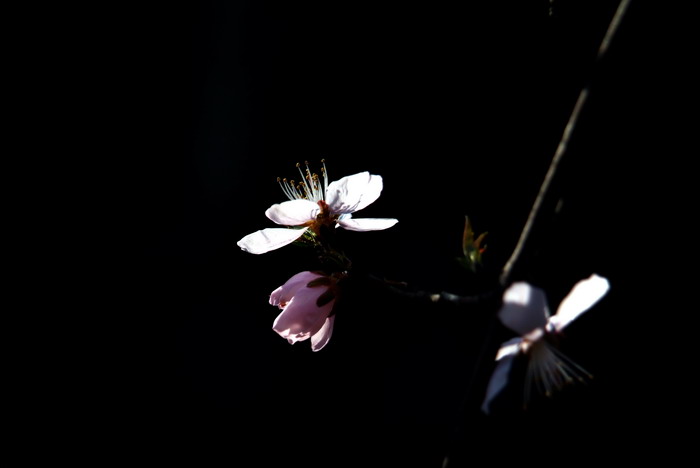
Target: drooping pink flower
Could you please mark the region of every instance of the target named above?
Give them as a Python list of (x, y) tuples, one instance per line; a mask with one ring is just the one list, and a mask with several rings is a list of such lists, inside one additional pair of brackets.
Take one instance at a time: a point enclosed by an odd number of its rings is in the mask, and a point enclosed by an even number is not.
[(304, 271), (293, 276), (284, 284), (270, 294), (270, 304), (279, 307), (282, 311), (273, 322), (273, 330), (292, 344), (296, 342), (311, 339), (311, 346), (313, 351), (319, 351), (328, 343), (331, 337), (335, 318), (333, 310), (337, 297), (336, 279), (309, 271)]
[(378, 199), (383, 187), (383, 182), (381, 176), (363, 172), (342, 178), (329, 184), (324, 164), (321, 177), (311, 172), (307, 165), (306, 174), (300, 170), (303, 181), (296, 183), (285, 179), (278, 181), (289, 200), (272, 206), (265, 213), (270, 220), (288, 228), (269, 228), (257, 231), (242, 238), (237, 244), (244, 251), (255, 254), (262, 254), (289, 244), (297, 240), (307, 231), (317, 232), (322, 225), (356, 231), (364, 231), (385, 230), (399, 221), (392, 218), (353, 218), (352, 214), (366, 207)]
[(609, 280), (595, 274), (578, 282), (560, 304), (555, 315), (550, 316), (545, 292), (524, 282), (515, 282), (504, 292), (502, 306), (498, 313), (501, 323), (521, 336), (502, 343), (496, 357), (497, 364), (487, 387), (486, 394), (481, 410), (489, 414), (491, 401), (501, 392), (506, 385), (515, 356), (524, 353), (528, 358), (525, 387), (525, 400), (529, 400), (529, 392), (532, 385), (540, 387), (547, 395), (568, 383), (582, 379), (586, 372), (543, 338), (548, 334), (558, 333), (584, 312), (588, 310), (604, 296), (609, 289)]

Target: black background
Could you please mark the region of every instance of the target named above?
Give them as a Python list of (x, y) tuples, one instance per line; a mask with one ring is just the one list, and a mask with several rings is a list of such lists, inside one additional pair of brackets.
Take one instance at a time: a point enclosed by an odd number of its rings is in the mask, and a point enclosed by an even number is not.
[[(664, 446), (663, 430), (651, 423), (660, 415), (664, 363), (648, 343), (657, 327), (651, 317), (661, 285), (657, 275), (668, 255), (660, 226), (678, 226), (669, 208), (657, 210), (675, 153), (661, 150), (670, 127), (662, 110), (673, 87), (652, 72), (669, 66), (654, 13), (633, 2), (603, 62), (595, 62), (597, 48), (616, 7), (613, 1), (533, 1), (458, 3), (210, 1), (187, 5), (136, 6), (93, 12), (85, 33), (75, 33), (82, 76), (84, 135), (92, 160), (82, 167), (91, 188), (109, 193), (98, 203), (80, 191), (90, 228), (76, 239), (90, 250), (84, 271), (89, 319), (79, 320), (78, 389), (56, 404), (68, 415), (55, 424), (76, 420), (82, 429), (68, 448), (104, 459), (199, 461), (215, 456), (229, 466), (337, 466), (350, 459), (360, 466), (439, 466), (447, 453), (455, 466), (507, 461), (646, 457)], [(329, 346), (314, 354), (306, 342), (291, 346), (270, 329), (278, 311), (267, 303), (269, 293), (294, 274), (315, 265), (306, 252), (292, 246), (260, 256), (242, 253), (235, 242), (250, 232), (272, 226), (263, 210), (284, 199), (275, 178), (296, 176), (295, 163), (309, 161), (313, 169), (325, 158), (331, 180), (365, 170), (384, 177), (383, 196), (356, 216), (398, 218), (400, 223), (385, 232), (339, 232), (356, 269), (406, 283), (410, 289), (468, 294), (488, 289), (513, 250), (580, 89), (588, 84), (591, 92), (530, 240), (513, 277), (546, 288), (553, 309), (575, 282), (595, 272), (610, 279), (610, 294), (567, 329), (562, 349), (595, 376), (591, 383), (569, 388), (522, 411), (517, 388), (507, 395), (490, 418), (478, 412), (489, 367), (475, 367), (484, 338), (486, 308), (471, 311), (415, 303), (369, 287), (356, 287), (340, 311)], [(456, 265), (465, 214), (478, 232), (488, 231), (484, 271), (476, 279)], [(497, 329), (490, 345), (509, 336)], [(71, 372), (64, 386), (74, 389)]]

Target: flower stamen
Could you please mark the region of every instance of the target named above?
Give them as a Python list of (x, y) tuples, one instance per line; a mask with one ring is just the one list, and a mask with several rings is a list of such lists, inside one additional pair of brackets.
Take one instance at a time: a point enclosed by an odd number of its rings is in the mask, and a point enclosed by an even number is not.
[(555, 391), (559, 391), (564, 387), (577, 381), (582, 383), (593, 378), (591, 374), (560, 351), (556, 347), (551, 345), (544, 340), (537, 340), (525, 351), (529, 356), (524, 389), (524, 400), (526, 407), (530, 400), (533, 387), (546, 396), (551, 397)]
[(305, 198), (301, 192), (298, 184), (297, 186), (294, 180), (289, 181), (285, 178), (280, 179), (278, 176), (277, 181), (281, 188), (284, 194), (291, 200), (293, 200)]
[(303, 199), (315, 202), (321, 201), (325, 199), (325, 195), (328, 185), (328, 178), (324, 160), (322, 160), (321, 177), (316, 173), (311, 172), (308, 161), (305, 161), (306, 170), (302, 170), (300, 162), (296, 166), (301, 176), (301, 180), (298, 184), (293, 180), (287, 181), (286, 177), (281, 180), (278, 176), (277, 180), (281, 187), (284, 194), (291, 200)]
[(321, 159), (322, 166), (321, 171), (323, 178), (323, 190), (324, 194), (326, 193), (328, 185), (328, 177), (326, 168), (325, 163), (325, 159)]

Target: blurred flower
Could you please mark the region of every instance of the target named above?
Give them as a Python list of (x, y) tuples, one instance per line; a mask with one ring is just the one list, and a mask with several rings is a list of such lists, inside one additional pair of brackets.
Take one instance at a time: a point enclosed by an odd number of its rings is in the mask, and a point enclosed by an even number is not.
[(504, 293), (502, 306), (498, 313), (499, 320), (507, 327), (521, 336), (502, 343), (496, 357), (497, 364), (488, 385), (482, 409), (485, 413), (489, 413), (492, 400), (500, 393), (507, 383), (509, 374), (515, 357), (522, 353), (528, 357), (525, 386), (525, 402), (529, 400), (531, 386), (535, 385), (548, 396), (568, 383), (583, 379), (587, 375), (586, 371), (566, 357), (547, 340), (550, 336), (560, 332), (570, 323), (600, 300), (609, 290), (609, 282), (603, 277), (593, 274), (589, 278), (579, 281), (560, 304), (555, 315), (550, 316), (545, 292), (524, 282), (513, 283)]
[(319, 351), (327, 344), (332, 335), (334, 320), (333, 310), (337, 297), (337, 277), (332, 277), (308, 271), (304, 271), (293, 276), (284, 284), (270, 294), (270, 304), (279, 307), (282, 311), (273, 322), (273, 330), (286, 339), (291, 344), (311, 338), (312, 351)]
[(359, 231), (369, 231), (386, 229), (396, 224), (399, 220), (387, 218), (352, 218), (352, 214), (366, 207), (378, 199), (383, 187), (382, 177), (363, 172), (342, 178), (329, 184), (324, 164), (321, 177), (311, 172), (307, 164), (305, 173), (299, 168), (302, 178), (301, 182), (278, 180), (289, 201), (271, 206), (264, 214), (276, 224), (295, 228), (269, 228), (257, 231), (242, 238), (237, 244), (244, 251), (255, 254), (261, 254), (287, 245), (302, 237), (307, 232), (318, 235), (322, 227), (341, 227), (348, 230)]

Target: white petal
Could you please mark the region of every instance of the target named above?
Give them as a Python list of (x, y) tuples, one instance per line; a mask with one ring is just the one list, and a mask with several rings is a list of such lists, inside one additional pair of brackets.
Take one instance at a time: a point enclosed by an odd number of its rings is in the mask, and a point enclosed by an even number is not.
[(343, 214), (356, 212), (364, 208), (378, 199), (383, 187), (383, 182), (381, 176), (368, 174), (370, 172), (364, 172), (345, 177), (339, 180), (330, 183), (326, 191), (326, 202), (334, 214)]
[(519, 344), (522, 340), (518, 338), (503, 343), (500, 348), (497, 357), (498, 362), (488, 384), (485, 397), (481, 407), (482, 411), (487, 414), (490, 412), (490, 405), (492, 401), (505, 387), (508, 382), (508, 378), (516, 355), (518, 354)]
[(520, 352), (523, 339), (519, 337), (516, 337), (505, 342), (501, 344), (501, 346), (498, 351), (495, 360), (499, 361), (505, 357), (512, 356)]
[(607, 279), (593, 273), (589, 278), (579, 281), (562, 301), (555, 315), (549, 319), (549, 323), (556, 331), (560, 331), (580, 315), (591, 307), (603, 297), (609, 289), (609, 283)]
[(521, 335), (525, 335), (535, 329), (545, 327), (549, 314), (546, 297), (542, 290), (524, 282), (514, 282), (504, 293), (502, 306), (498, 313), (498, 317), (504, 325), (517, 333)]
[(313, 351), (319, 351), (327, 344), (330, 339), (332, 335), (335, 316), (334, 315), (327, 318), (322, 328), (316, 333), (311, 337), (311, 345)]
[(276, 204), (267, 209), (265, 213), (268, 218), (277, 224), (288, 226), (298, 226), (310, 221), (315, 220), (319, 212), (320, 208), (316, 203), (303, 199), (296, 199), (298, 200), (287, 201), (280, 204)]
[(242, 250), (254, 254), (262, 254), (280, 248), (293, 242), (299, 238), (309, 228), (297, 229), (275, 228), (268, 228), (249, 234), (236, 243)]
[(371, 231), (387, 229), (395, 225), (398, 221), (397, 219), (385, 218), (362, 218), (358, 219), (346, 217), (338, 220), (338, 225), (347, 230), (364, 232), (365, 231)]

